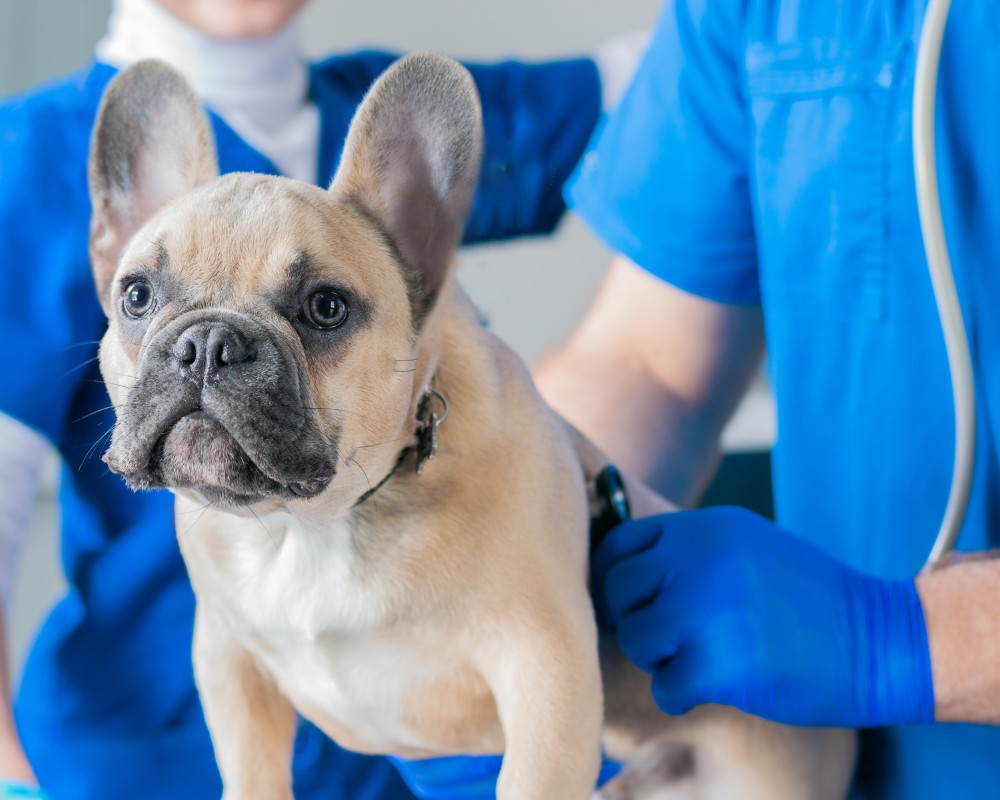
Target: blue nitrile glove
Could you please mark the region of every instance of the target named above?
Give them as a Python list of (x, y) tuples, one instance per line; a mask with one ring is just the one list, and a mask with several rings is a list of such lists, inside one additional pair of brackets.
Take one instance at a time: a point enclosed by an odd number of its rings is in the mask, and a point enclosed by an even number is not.
[(16, 781), (8, 781), (0, 779), (0, 800), (49, 800), (49, 796), (36, 784), (32, 784)]
[(789, 724), (854, 727), (932, 722), (934, 699), (927, 634), (922, 607), (912, 580), (890, 581), (863, 575), (837, 562), (803, 540), (743, 509), (720, 508), (664, 515), (625, 523), (611, 532), (595, 553), (592, 566), (595, 602), (601, 622), (616, 627), (619, 644), (629, 658), (652, 675), (655, 701), (665, 712), (678, 715), (704, 703), (728, 704), (758, 716)]
[[(486, 756), (459, 756), (412, 760), (393, 758), (391, 760), (410, 789), (419, 800), (494, 800), (496, 795), (496, 785), (503, 758), (498, 755)], [(597, 785), (601, 785), (616, 775), (620, 768), (617, 763), (605, 760), (602, 765)]]

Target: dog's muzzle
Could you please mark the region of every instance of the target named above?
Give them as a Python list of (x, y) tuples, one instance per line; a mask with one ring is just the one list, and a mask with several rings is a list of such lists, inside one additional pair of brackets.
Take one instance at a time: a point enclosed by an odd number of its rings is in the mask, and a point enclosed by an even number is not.
[(135, 488), (194, 488), (210, 499), (243, 505), (268, 497), (311, 498), (325, 490), (334, 476), (337, 459), (335, 437), (328, 438), (313, 410), (304, 363), (294, 345), (260, 319), (231, 311), (201, 310), (182, 314), (154, 333), (143, 349), (137, 380), (120, 415), (105, 461)]

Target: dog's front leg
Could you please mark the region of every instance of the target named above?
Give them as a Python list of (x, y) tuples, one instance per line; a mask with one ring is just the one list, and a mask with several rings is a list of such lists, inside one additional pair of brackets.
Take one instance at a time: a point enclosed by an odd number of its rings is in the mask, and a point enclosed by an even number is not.
[(602, 696), (593, 618), (588, 615), (567, 624), (549, 625), (540, 620), (526, 617), (524, 629), (498, 637), (491, 664), (482, 668), (492, 688), (505, 739), (505, 751), (497, 788), (497, 800), (584, 800), (592, 795), (600, 765), (600, 741), (602, 717)]
[(218, 618), (199, 604), (195, 620), (194, 653), (195, 676), (224, 786), (223, 800), (292, 800), (291, 765), (296, 724), (294, 709), (253, 656), (236, 642)]

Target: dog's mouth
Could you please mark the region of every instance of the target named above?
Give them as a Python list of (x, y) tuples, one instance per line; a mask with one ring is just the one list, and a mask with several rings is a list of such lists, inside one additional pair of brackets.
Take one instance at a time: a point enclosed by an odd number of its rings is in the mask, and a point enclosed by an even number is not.
[[(181, 416), (174, 424), (169, 424), (153, 445), (147, 465), (138, 471), (122, 474), (128, 484), (135, 489), (171, 488), (196, 490), (211, 503), (226, 506), (246, 506), (268, 499), (310, 499), (322, 493), (332, 481), (335, 471), (333, 465), (312, 474), (278, 478), (263, 465), (259, 464), (219, 418), (200, 408)], [(109, 465), (115, 468), (113, 457), (108, 457)]]

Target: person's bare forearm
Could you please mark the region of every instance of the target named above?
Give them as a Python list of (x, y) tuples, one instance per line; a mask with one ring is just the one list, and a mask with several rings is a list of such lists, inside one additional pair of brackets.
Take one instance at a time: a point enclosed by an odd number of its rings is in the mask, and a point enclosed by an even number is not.
[(715, 467), (720, 432), (743, 394), (764, 348), (759, 310), (726, 306), (685, 294), (623, 260), (617, 258), (586, 317), (565, 346), (546, 359), (535, 372), (536, 382), (548, 402), (632, 475), (683, 506), (696, 498)]
[[(696, 498), (715, 465), (718, 434), (696, 409), (692, 409), (668, 391), (645, 385), (640, 366), (618, 362), (616, 370), (620, 379), (608, 381), (609, 364), (566, 347), (552, 355), (536, 370), (536, 380), (547, 401), (576, 427), (587, 435), (621, 468), (680, 505), (686, 505)], [(622, 381), (622, 373), (633, 373)]]
[(4, 606), (0, 601), (0, 780), (9, 780), (33, 782), (35, 778), (22, 749), (13, 720), (11, 697), (11, 678), (8, 665), (7, 644)]
[(923, 606), (930, 644), (935, 701), (935, 717), (939, 721), (1000, 724), (1000, 558), (961, 559), (952, 565), (917, 578), (917, 589)]

